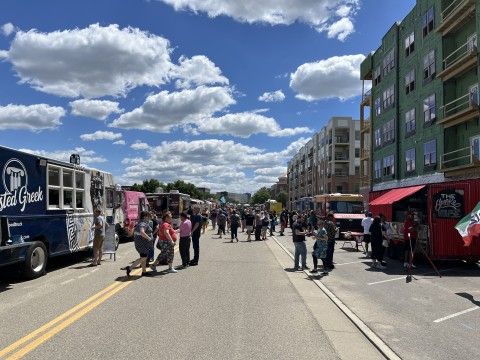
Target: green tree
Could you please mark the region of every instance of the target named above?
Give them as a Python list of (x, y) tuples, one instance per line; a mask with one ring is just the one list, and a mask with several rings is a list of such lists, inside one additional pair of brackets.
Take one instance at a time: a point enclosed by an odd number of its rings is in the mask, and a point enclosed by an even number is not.
[(269, 198), (270, 200), (270, 191), (268, 188), (264, 187), (261, 187), (252, 197), (252, 198), (251, 202), (254, 204), (261, 204), (265, 203)]
[(194, 198), (200, 199), (202, 196), (201, 192), (199, 191), (195, 185), (181, 180), (177, 180), (176, 182), (170, 183), (167, 184), (165, 190), (166, 191), (168, 192), (172, 190), (177, 190), (181, 193), (187, 194)]
[(282, 203), (283, 207), (286, 207), (288, 199), (288, 194), (286, 192), (282, 191), (277, 195), (276, 200), (281, 203)]
[(144, 180), (141, 187), (142, 190), (141, 191), (145, 193), (154, 193), (158, 187), (164, 187), (164, 185), (160, 183), (157, 179), (151, 179), (147, 180)]

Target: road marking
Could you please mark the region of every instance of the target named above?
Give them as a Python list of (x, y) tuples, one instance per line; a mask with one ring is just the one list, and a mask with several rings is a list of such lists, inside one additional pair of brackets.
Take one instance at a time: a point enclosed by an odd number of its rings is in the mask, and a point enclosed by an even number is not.
[(59, 283), (62, 285), (65, 285), (74, 281), (76, 280), (74, 279), (70, 279), (68, 280), (67, 280), (63, 282)]
[(338, 266), (347, 265), (361, 263), (365, 262), (365, 260), (358, 260), (360, 261), (356, 261), (344, 263), (334, 263), (335, 266)]
[[(389, 360), (401, 360), (401, 358), (375, 333), (352, 311), (332, 292), (320, 281), (316, 279), (306, 270), (304, 272), (329, 298), (350, 320), (381, 353)], [(285, 251), (290, 258), (295, 259), (292, 253), (274, 237), (272, 237), (279, 247)]]
[(444, 317), (433, 321), (435, 323), (439, 323), (464, 314), (480, 309), (479, 305), (474, 307), (470, 308), (463, 311), (458, 312)]
[[(373, 285), (385, 283), (393, 281), (401, 280), (405, 280), (408, 274), (406, 272), (405, 276), (389, 279), (384, 280), (370, 283), (366, 284), (368, 285)], [(416, 276), (418, 277), (420, 276), (433, 275), (437, 273), (433, 271), (429, 272), (420, 274), (412, 274), (412, 276)], [(439, 270), (440, 273), (449, 271), (453, 270), (457, 270), (454, 268), (448, 268), (450, 269)]]
[(86, 277), (90, 275), (90, 273), (86, 273), (84, 274), (80, 275), (76, 278), (78, 279), (81, 279)]
[[(6, 360), (15, 360), (20, 359), (57, 334), (84, 316), (107, 300), (115, 294), (131, 284), (135, 280), (133, 278), (124, 282), (120, 281), (116, 281), (88, 299), (72, 308), (39, 328), (8, 346), (0, 351), (0, 358), (4, 359), (4, 355), (12, 354)], [(141, 269), (132, 271), (131, 275), (136, 276), (141, 275)], [(11, 353), (21, 346), (30, 341), (32, 341), (13, 354)], [(178, 252), (179, 248), (178, 245), (174, 247), (174, 252)], [(100, 270), (96, 268), (89, 272), (90, 273)]]

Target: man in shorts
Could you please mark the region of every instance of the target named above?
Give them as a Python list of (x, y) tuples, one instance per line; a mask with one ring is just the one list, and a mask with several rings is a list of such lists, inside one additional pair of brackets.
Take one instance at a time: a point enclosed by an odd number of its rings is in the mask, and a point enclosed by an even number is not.
[(251, 242), (251, 237), (255, 224), (255, 217), (252, 213), (252, 211), (250, 208), (245, 216), (245, 219), (246, 227), (248, 238), (247, 236), (247, 241)]
[(368, 253), (369, 245), (371, 241), (370, 226), (371, 226), (373, 222), (372, 213), (368, 211), (365, 218), (361, 220), (363, 221), (361, 223), (363, 228), (363, 232), (364, 236), (363, 235), (363, 240), (365, 243), (365, 254), (368, 258)]
[(102, 255), (103, 249), (103, 245), (105, 237), (105, 232), (104, 219), (101, 215), (101, 209), (95, 209), (94, 214), (94, 223), (92, 229), (94, 230), (93, 251), (94, 256), (92, 261), (91, 266), (96, 266), (101, 264)]

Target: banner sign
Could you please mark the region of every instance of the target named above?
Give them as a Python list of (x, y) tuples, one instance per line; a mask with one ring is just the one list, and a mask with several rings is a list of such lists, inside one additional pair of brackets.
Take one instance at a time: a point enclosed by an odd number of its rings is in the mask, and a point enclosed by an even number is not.
[(464, 215), (464, 201), (463, 190), (446, 189), (434, 195), (433, 200), (433, 206), (434, 214), (437, 218), (452, 219), (461, 219)]

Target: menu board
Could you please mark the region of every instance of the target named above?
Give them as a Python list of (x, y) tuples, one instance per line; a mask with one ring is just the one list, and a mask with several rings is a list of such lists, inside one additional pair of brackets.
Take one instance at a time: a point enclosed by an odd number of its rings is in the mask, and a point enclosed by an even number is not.
[(434, 195), (433, 200), (433, 208), (434, 214), (437, 218), (452, 219), (461, 219), (464, 215), (464, 194), (463, 190), (447, 189), (440, 192)]

